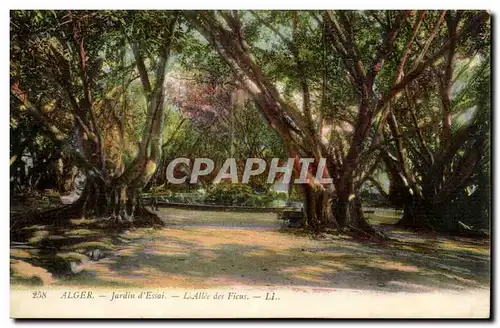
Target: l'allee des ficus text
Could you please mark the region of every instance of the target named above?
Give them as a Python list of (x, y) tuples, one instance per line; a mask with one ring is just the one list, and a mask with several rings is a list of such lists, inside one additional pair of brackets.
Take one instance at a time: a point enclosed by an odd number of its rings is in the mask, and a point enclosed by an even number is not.
[[(187, 291), (176, 294), (168, 294), (165, 292), (154, 292), (150, 291), (132, 292), (127, 291), (125, 292), (113, 292), (109, 301), (132, 299), (158, 300), (170, 298), (174, 298), (188, 300), (248, 300), (251, 298), (248, 294), (239, 292), (231, 291), (225, 292)], [(263, 297), (258, 297), (268, 300), (274, 300), (276, 298), (274, 293), (268, 293)]]

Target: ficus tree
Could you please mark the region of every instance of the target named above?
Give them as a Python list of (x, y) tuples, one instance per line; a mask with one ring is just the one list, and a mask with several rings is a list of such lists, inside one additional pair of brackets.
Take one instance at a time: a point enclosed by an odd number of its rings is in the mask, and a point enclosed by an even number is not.
[[(305, 187), (308, 224), (317, 230), (331, 224), (339, 229), (372, 236), (376, 233), (363, 216), (358, 195), (360, 184), (378, 165), (380, 160), (374, 159), (368, 145), (379, 145), (390, 111), (390, 105), (403, 95), (406, 87), (418, 78), (429, 71), (449, 54), (450, 49), (458, 42), (474, 31), (489, 18), (486, 12), (473, 13), (466, 23), (457, 26), (454, 36), (435, 38), (441, 31), (442, 16), (438, 15), (426, 15), (411, 11), (329, 11), (275, 12), (203, 11), (186, 14), (192, 23), (223, 59), (246, 91), (253, 99), (266, 120), (280, 136), (290, 157), (295, 158), (297, 169), (302, 157), (326, 158), (327, 166), (324, 175), (332, 179), (331, 185), (319, 184), (313, 179)], [(285, 77), (275, 75), (272, 68), (277, 63), (262, 41), (263, 27), (273, 36), (267, 42), (274, 42), (273, 46), (283, 49), (281, 61), (277, 65), (283, 64)], [(347, 101), (332, 101), (330, 90), (339, 90), (346, 89)], [(328, 139), (323, 134), (327, 113), (337, 119), (330, 121), (330, 129), (340, 133), (331, 133)], [(294, 92), (290, 98), (283, 86), (284, 78), (295, 82), (288, 85)], [(414, 48), (416, 37), (424, 43), (421, 48)], [(398, 66), (386, 64), (397, 57)], [(404, 43), (403, 50), (396, 46)]]
[[(180, 34), (176, 29), (178, 25), (178, 13), (172, 12), (43, 11), (12, 11), (11, 16), (11, 95), (16, 109), (35, 120), (44, 134), (57, 147), (72, 157), (75, 164), (86, 176), (85, 188), (80, 198), (72, 204), (52, 212), (42, 213), (37, 220), (54, 220), (62, 222), (74, 216), (100, 216), (119, 224), (162, 224), (158, 217), (148, 212), (140, 203), (140, 191), (150, 180), (162, 156), (162, 142), (165, 118), (164, 81), (170, 55)], [(127, 137), (127, 116), (130, 110), (129, 95), (130, 86), (140, 80), (141, 92), (146, 110), (145, 119), (139, 141)], [(125, 162), (123, 149), (126, 139), (131, 139), (136, 148)]]
[[(389, 197), (395, 204), (404, 208), (404, 215), (399, 224), (412, 227), (450, 231), (467, 230), (467, 218), (462, 215), (463, 209), (458, 203), (464, 203), (474, 207), (473, 202), (467, 202), (473, 191), (488, 189), (488, 183), (479, 183), (478, 178), (484, 175), (484, 162), (488, 161), (489, 137), (488, 117), (490, 112), (489, 102), (490, 88), (488, 33), (489, 24), (478, 25), (466, 38), (456, 39), (459, 31), (474, 18), (475, 12), (441, 12), (439, 21), (443, 26), (442, 34), (435, 37), (450, 40), (450, 44), (441, 63), (437, 65), (426, 75), (420, 77), (405, 88), (403, 97), (392, 103), (388, 113), (385, 136), (386, 144), (380, 152), (390, 178), (392, 188)], [(415, 47), (422, 47), (424, 43), (418, 36), (415, 41)], [(430, 13), (423, 12), (422, 17)], [(477, 212), (476, 216), (485, 216)], [(418, 26), (414, 31), (417, 36)]]

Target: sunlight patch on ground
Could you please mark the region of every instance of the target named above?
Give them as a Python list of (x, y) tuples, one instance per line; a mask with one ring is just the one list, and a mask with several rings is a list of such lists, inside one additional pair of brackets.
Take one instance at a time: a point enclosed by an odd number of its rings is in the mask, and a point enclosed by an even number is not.
[(194, 243), (198, 246), (209, 247), (214, 247), (226, 244), (242, 245), (249, 246), (262, 246), (269, 249), (286, 249), (298, 245), (294, 237), (288, 236), (275, 231), (259, 231), (240, 229), (206, 228), (190, 228), (181, 229), (165, 229), (159, 232), (159, 235), (165, 237), (165, 239), (176, 238), (189, 243)]
[(214, 223), (232, 225), (237, 224), (241, 225), (247, 223), (254, 224), (258, 223), (262, 224), (275, 225), (279, 224), (275, 213), (258, 213), (236, 212), (212, 211), (197, 211), (186, 209), (167, 208), (165, 209), (161, 209), (158, 214), (168, 223), (179, 224), (196, 224), (207, 223), (216, 224)]
[(365, 263), (366, 266), (368, 266), (385, 270), (395, 270), (405, 272), (418, 272), (419, 268), (415, 266), (408, 265), (401, 262), (389, 261), (374, 261), (376, 262), (369, 263)]
[(330, 269), (330, 272), (332, 272), (332, 270), (339, 269), (345, 269), (349, 267), (344, 263), (336, 261), (321, 261), (321, 260), (317, 263), (326, 266), (333, 269)]
[(245, 253), (245, 256), (252, 257), (264, 257), (268, 256), (272, 254), (272, 252), (268, 250), (258, 250), (254, 251), (250, 251)]
[(74, 219), (70, 220), (71, 224), (74, 225), (85, 225), (97, 222), (97, 220), (95, 219), (91, 219), (83, 218), (83, 217), (79, 219)]
[(331, 273), (332, 269), (320, 266), (308, 265), (304, 266), (290, 267), (280, 270), (283, 272), (292, 273), (314, 273), (312, 274), (319, 273)]
[(23, 249), (11, 249), (10, 252), (11, 257), (20, 258), (30, 258), (32, 255), (33, 254), (28, 251)]
[(40, 267), (33, 266), (32, 264), (19, 260), (11, 259), (10, 263), (10, 267), (12, 271), (11, 279), (20, 282), (24, 281), (26, 282), (30, 281), (32, 284), (36, 284), (49, 285), (53, 283), (54, 279), (50, 273), (46, 270)]
[(169, 256), (176, 256), (183, 255), (187, 256), (190, 254), (190, 250), (184, 245), (177, 244), (170, 241), (165, 240), (161, 239), (154, 239), (150, 244), (142, 247), (144, 251), (150, 254), (162, 255)]
[[(464, 241), (451, 241), (413, 233), (396, 231), (398, 242), (381, 244), (366, 242), (357, 242), (348, 236), (327, 234), (315, 236), (300, 230), (280, 230), (274, 213), (240, 213), (176, 210), (160, 212), (169, 226), (162, 229), (131, 229), (116, 235), (84, 241), (74, 237), (91, 236), (94, 230), (86, 230), (81, 227), (64, 234), (71, 243), (65, 246), (67, 251), (101, 249), (107, 256), (99, 261), (86, 261), (80, 274), (55, 277), (46, 272), (59, 285), (97, 286), (118, 288), (125, 287), (199, 288), (222, 287), (233, 285), (258, 286), (297, 286), (392, 290), (396, 291), (429, 288), (458, 288), (462, 285), (473, 286), (483, 286), (488, 283), (486, 275), (489, 252), (488, 246)], [(29, 261), (35, 251), (12, 250), (12, 257)], [(60, 253), (64, 260), (80, 261), (76, 256)], [(13, 283), (26, 284), (31, 282), (13, 277)], [(42, 230), (37, 232), (42, 239), (49, 237)]]
[(294, 278), (316, 283), (328, 283), (329, 281), (325, 279), (320, 276), (314, 274), (308, 273), (301, 273), (299, 274), (295, 274), (291, 276)]
[(116, 253), (116, 255), (121, 256), (131, 256), (137, 253), (137, 251), (138, 251), (143, 248), (143, 246), (133, 247), (135, 246), (131, 246), (120, 250)]
[(455, 241), (444, 241), (439, 243), (439, 247), (445, 249), (464, 251), (466, 251), (483, 255), (490, 255), (490, 251), (489, 248), (485, 248), (484, 246), (474, 246), (469, 244), (459, 243)]

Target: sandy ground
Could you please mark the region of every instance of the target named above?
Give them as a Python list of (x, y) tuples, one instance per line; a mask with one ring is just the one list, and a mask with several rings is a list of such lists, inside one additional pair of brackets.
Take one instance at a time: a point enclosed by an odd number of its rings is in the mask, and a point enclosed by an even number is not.
[[(46, 286), (87, 286), (107, 288), (140, 288), (144, 287), (167, 288), (223, 288), (229, 286), (244, 286), (257, 287), (347, 289), (387, 292), (433, 292), (437, 290), (450, 290), (455, 291), (476, 289), (487, 290), (489, 286), (490, 251), (488, 242), (417, 235), (403, 231), (388, 231), (389, 235), (399, 241), (384, 244), (362, 243), (340, 236), (325, 236), (313, 238), (309, 235), (280, 229), (280, 223), (272, 213), (237, 213), (162, 209), (160, 215), (169, 225), (163, 229), (134, 229), (120, 236), (120, 242), (107, 252), (106, 258), (96, 261), (82, 261), (77, 275), (56, 275), (29, 262), (29, 250), (11, 250), (11, 268), (26, 275), (37, 275)], [(18, 286), (17, 280), (13, 279), (13, 285)]]

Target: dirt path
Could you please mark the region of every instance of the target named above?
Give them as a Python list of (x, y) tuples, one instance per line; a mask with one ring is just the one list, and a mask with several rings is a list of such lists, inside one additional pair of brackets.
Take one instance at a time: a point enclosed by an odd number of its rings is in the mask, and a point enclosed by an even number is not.
[[(295, 235), (290, 232), (280, 231), (280, 224), (273, 213), (238, 213), (179, 210), (169, 209), (160, 212), (161, 217), (169, 224), (162, 230), (140, 229), (129, 231), (121, 236), (121, 244), (111, 251), (106, 258), (96, 261), (84, 261), (78, 274), (58, 277), (22, 261), (22, 272), (34, 270), (42, 277), (45, 284), (64, 286), (72, 285), (108, 287), (208, 288), (218, 288), (228, 286), (267, 286), (299, 288), (307, 287), (383, 291), (427, 292), (442, 289), (460, 290), (474, 288), (489, 288), (489, 247), (488, 243), (469, 240), (453, 240), (428, 236), (424, 238), (404, 231), (390, 231), (390, 235), (402, 241), (385, 244), (361, 243), (339, 236), (329, 236), (315, 240), (307, 235)], [(16, 259), (23, 259), (19, 251), (13, 251), (11, 255)]]

